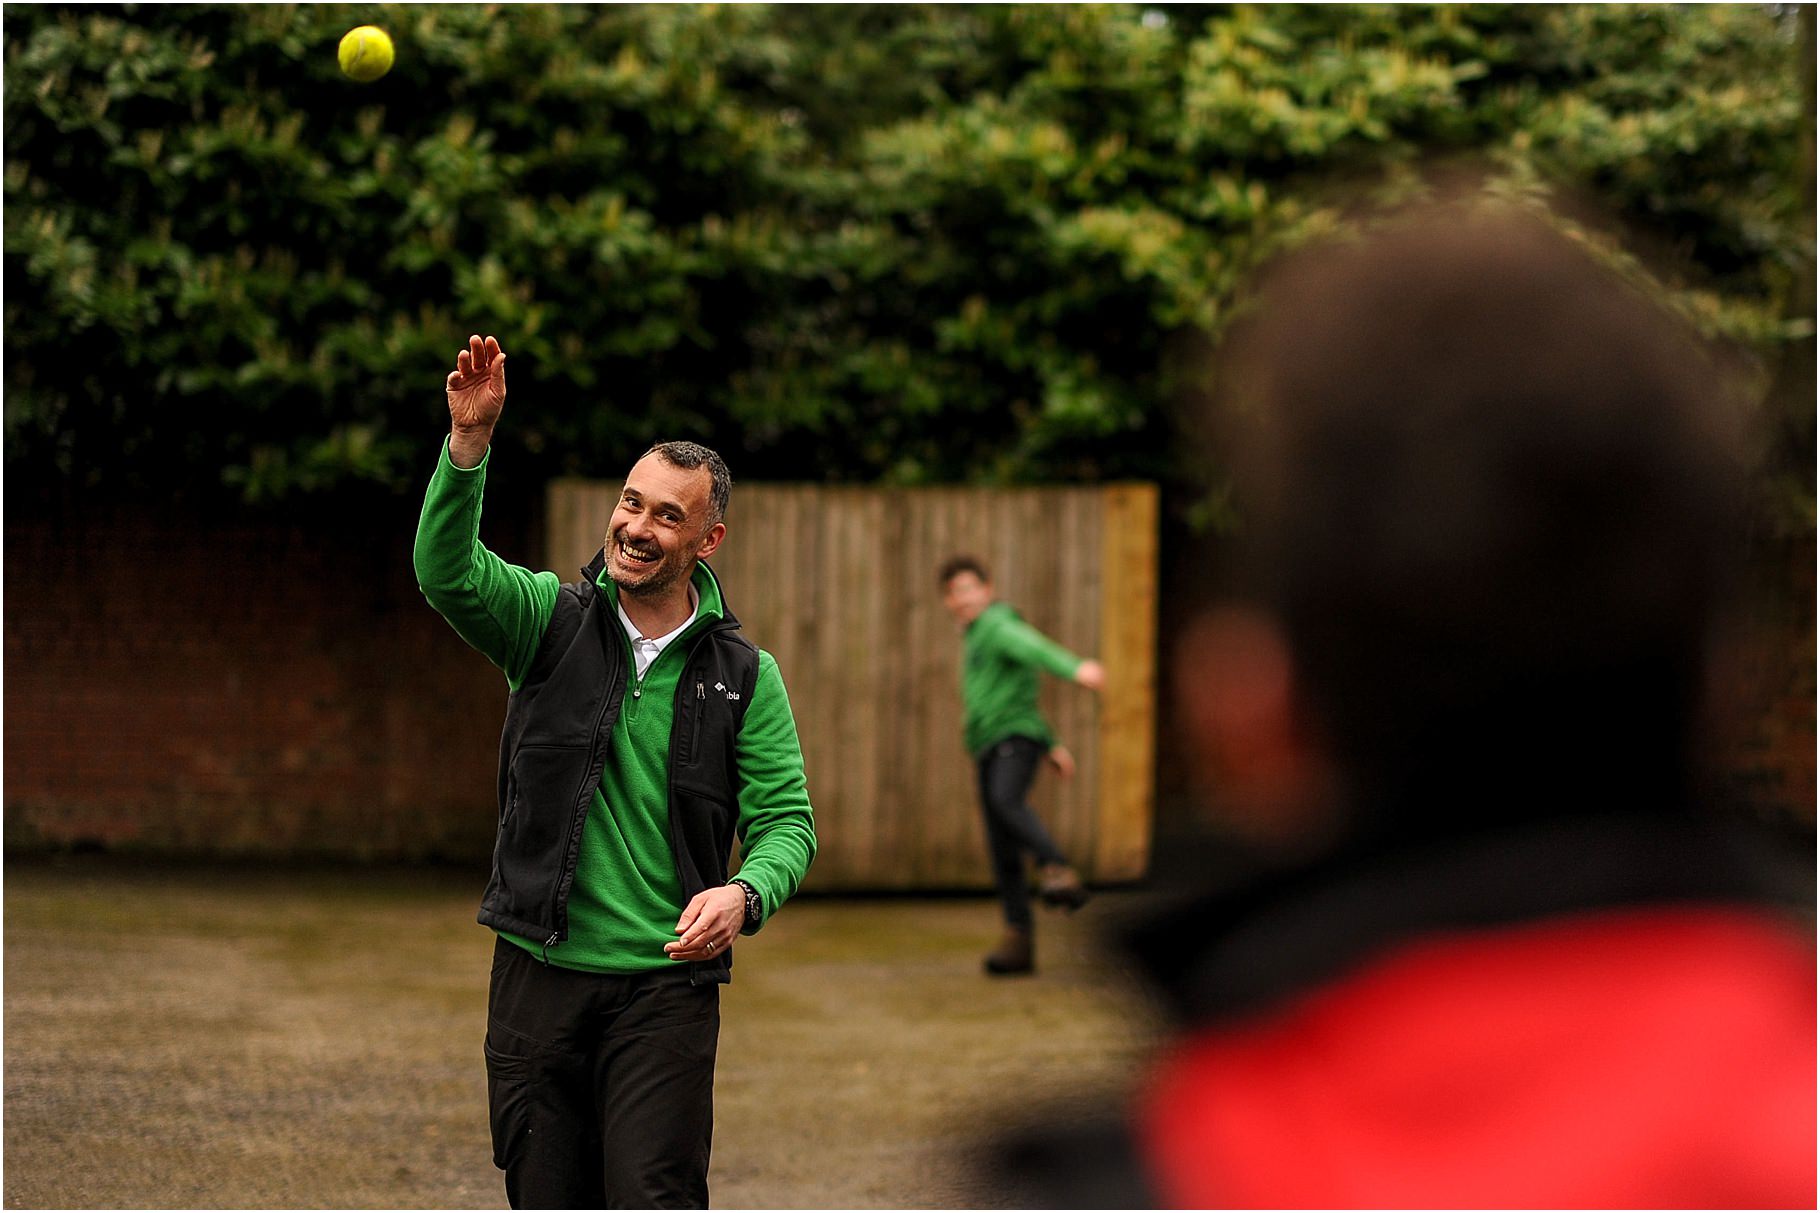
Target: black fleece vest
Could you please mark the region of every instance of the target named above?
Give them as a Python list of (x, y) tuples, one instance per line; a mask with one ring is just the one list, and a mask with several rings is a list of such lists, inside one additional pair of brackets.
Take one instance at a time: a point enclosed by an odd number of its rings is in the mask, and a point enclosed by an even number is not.
[[(627, 686), (627, 648), (614, 604), (595, 584), (605, 560), (603, 551), (582, 572), (582, 581), (563, 585), (529, 672), (510, 699), (501, 741), (498, 832), (490, 881), (483, 896), (477, 921), (551, 946), (568, 937), (567, 904), (575, 875), (584, 821), (600, 781)], [(757, 679), (758, 653), (723, 602), (723, 619), (680, 642), (689, 646), (674, 708), (668, 768), (670, 837), (685, 899), (725, 882), (738, 818), (736, 740)], [(725, 956), (695, 965), (710, 980), (726, 981), (731, 959)]]

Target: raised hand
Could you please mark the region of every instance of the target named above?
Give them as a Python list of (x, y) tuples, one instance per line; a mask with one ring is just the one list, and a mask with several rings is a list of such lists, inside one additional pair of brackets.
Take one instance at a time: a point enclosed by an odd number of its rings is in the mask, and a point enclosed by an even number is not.
[(490, 441), (491, 433), (500, 416), (506, 396), (505, 369), (506, 356), (495, 338), (471, 335), (467, 348), (458, 353), (455, 370), (447, 378), (445, 384), (451, 419), (450, 456), (458, 466), (470, 467), (478, 464)]
[(505, 368), (506, 356), (493, 336), (469, 338), (468, 348), (458, 354), (455, 371), (447, 377), (446, 388), (452, 424), (456, 429), (490, 431), (498, 421), (506, 397)]

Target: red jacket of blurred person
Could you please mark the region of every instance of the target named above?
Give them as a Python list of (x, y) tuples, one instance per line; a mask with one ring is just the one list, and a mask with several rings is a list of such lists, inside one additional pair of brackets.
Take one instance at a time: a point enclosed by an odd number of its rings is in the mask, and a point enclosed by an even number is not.
[(1402, 839), (1300, 865), (1201, 840), (1173, 843), (1159, 863), (1203, 874), (1204, 886), (1117, 928), (1125, 952), (1180, 1024), (1123, 1109), (1101, 1103), (1060, 1108), (1000, 1139), (995, 1162), (1014, 1203), (1031, 1207), (1342, 1208), (1814, 1208), (1816, 1193), (1815, 969), (1812, 854), (1767, 825), (1740, 819), (1618, 811), (1460, 829), (1447, 838)]
[(1815, 972), (1812, 945), (1780, 925), (1740, 910), (1677, 906), (1567, 916), (1521, 926), (1448, 934), (1412, 942), (1271, 1012), (1193, 1034), (1172, 1051), (1142, 1098), (1138, 1143), (1161, 1204), (1172, 1207), (1797, 1207), (1815, 1207)]

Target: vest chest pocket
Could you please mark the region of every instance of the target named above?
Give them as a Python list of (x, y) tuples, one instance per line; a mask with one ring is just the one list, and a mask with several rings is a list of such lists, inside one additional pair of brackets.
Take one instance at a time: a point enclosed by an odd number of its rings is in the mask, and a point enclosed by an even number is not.
[(681, 696), (683, 701), (682, 707), (685, 718), (684, 727), (678, 730), (677, 745), (677, 760), (679, 767), (689, 765), (701, 751), (701, 737), (707, 706), (706, 680), (703, 676), (685, 675)]
[[(685, 675), (679, 698), (681, 713), (673, 735), (675, 765), (679, 772), (691, 771), (707, 764), (731, 764), (744, 705), (739, 691), (708, 675)], [(720, 775), (707, 775), (711, 787), (725, 781)]]

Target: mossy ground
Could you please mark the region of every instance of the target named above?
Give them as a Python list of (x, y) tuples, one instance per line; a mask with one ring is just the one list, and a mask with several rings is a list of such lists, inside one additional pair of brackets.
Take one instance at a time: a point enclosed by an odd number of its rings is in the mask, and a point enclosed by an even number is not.
[[(5, 891), (5, 1203), (7, 1207), (504, 1207), (502, 1182), (490, 1159), (481, 1050), (492, 933), (472, 922), (479, 877), (441, 871), (178, 868), (99, 856), (7, 863)], [(739, 947), (735, 982), (724, 991), (712, 1188), (718, 1207), (989, 1207), (1002, 1202), (967, 1159), (986, 1134), (1047, 1102), (1084, 1091), (1115, 1091), (1152, 1040), (1152, 1016), (1095, 945), (1095, 926), (1119, 899), (1105, 896), (1077, 916), (1041, 915), (1037, 977), (994, 981), (979, 974), (979, 956), (995, 939), (995, 906), (987, 899), (801, 899)]]

